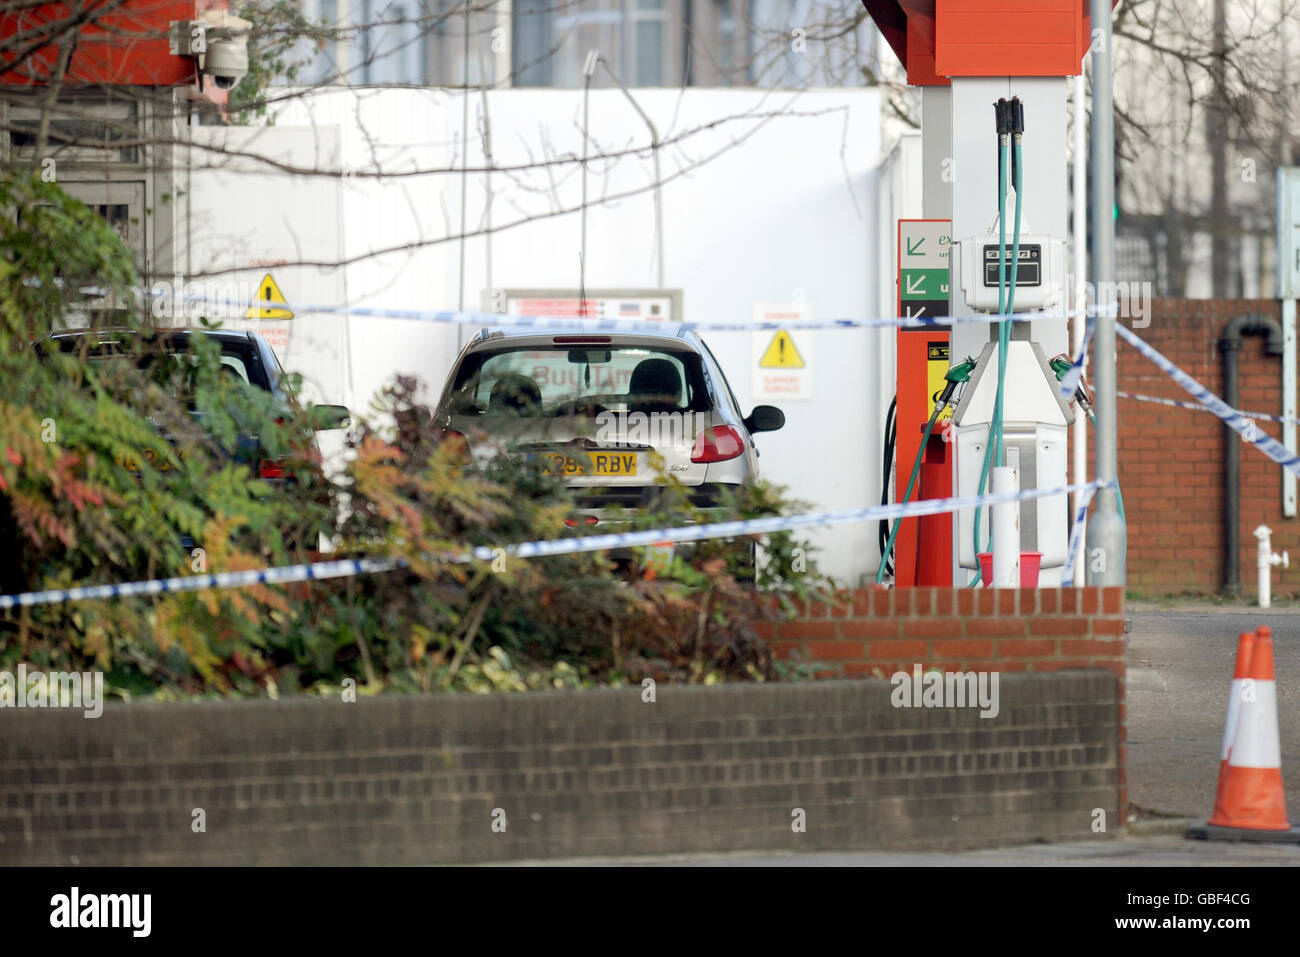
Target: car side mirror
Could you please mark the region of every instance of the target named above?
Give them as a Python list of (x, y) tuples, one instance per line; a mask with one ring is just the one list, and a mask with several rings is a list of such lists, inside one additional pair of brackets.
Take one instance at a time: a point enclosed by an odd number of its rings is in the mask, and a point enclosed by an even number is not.
[(751, 433), (769, 432), (780, 430), (785, 424), (785, 416), (782, 410), (774, 406), (766, 405), (759, 405), (754, 407), (749, 416), (743, 422)]
[(345, 428), (351, 424), (351, 416), (350, 411), (346, 406), (338, 405), (314, 404), (309, 409), (308, 416), (311, 427), (316, 431), (324, 431)]

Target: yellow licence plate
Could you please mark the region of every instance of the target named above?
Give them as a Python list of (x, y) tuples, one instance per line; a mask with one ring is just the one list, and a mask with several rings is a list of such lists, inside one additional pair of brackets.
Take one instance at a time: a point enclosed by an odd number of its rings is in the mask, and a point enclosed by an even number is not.
[(635, 453), (584, 453), (573, 455), (558, 453), (543, 453), (537, 457), (543, 471), (552, 474), (604, 476), (608, 477), (637, 475), (637, 457)]

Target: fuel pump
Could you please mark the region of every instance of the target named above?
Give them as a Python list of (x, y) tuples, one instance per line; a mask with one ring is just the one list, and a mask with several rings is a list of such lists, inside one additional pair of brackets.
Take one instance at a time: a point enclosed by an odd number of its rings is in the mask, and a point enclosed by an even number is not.
[[(953, 401), (959, 387), (968, 382), (976, 367), (976, 362), (972, 357), (948, 368), (942, 375), (941, 385), (932, 395), (932, 410), (923, 430), (921, 440), (914, 457), (906, 488), (899, 500), (903, 505), (911, 500), (927, 456), (933, 456), (930, 444), (936, 423), (947, 411)], [(924, 525), (925, 519), (944, 516), (927, 516), (918, 521), (913, 550), (905, 554), (895, 551), (900, 530), (908, 520), (898, 519), (893, 522), (882, 545), (882, 559), (876, 577), (877, 584), (883, 581), (891, 555), (896, 555), (895, 584), (899, 586), (943, 584), (935, 581), (919, 581), (917, 572), (925, 563), (927, 542), (932, 537), (926, 533), (934, 529), (936, 525)], [(946, 465), (946, 458), (929, 463), (933, 465)]]
[[(925, 442), (921, 441), (930, 417), (946, 386), (951, 364), (949, 330), (934, 327), (918, 329), (903, 327), (897, 330), (897, 396), (887, 421), (887, 443), (883, 453), (887, 469), (896, 461), (898, 473), (892, 484), (893, 499), (903, 501), (910, 467), (918, 455), (923, 459), (915, 496), (920, 499), (952, 497), (952, 473), (948, 429), (951, 418), (951, 402), (940, 413)], [(903, 520), (894, 541), (892, 569), (896, 587), (952, 586), (951, 538), (952, 514), (942, 514)], [(882, 486), (882, 505), (890, 501), (890, 474), (886, 472)], [(883, 553), (890, 530), (888, 522), (881, 521), (880, 544)], [(900, 315), (906, 314), (900, 304)]]
[[(1005, 318), (990, 324), (990, 334), (953, 414), (955, 458), (954, 484), (960, 496), (980, 496), (988, 492), (991, 468), (1004, 465), (1019, 469), (1020, 488), (1042, 488), (1066, 485), (1069, 429), (1074, 413), (1056, 389), (1057, 376), (1038, 343), (1029, 338), (1030, 324)], [(1040, 311), (1058, 301), (1065, 284), (1065, 240), (1026, 229), (1022, 142), (1025, 115), (1019, 98), (1013, 97), (995, 103), (998, 155), (997, 214), (986, 234), (954, 239), (954, 281), (962, 290), (966, 304), (978, 312), (1007, 317)], [(1068, 545), (1068, 503), (1065, 494), (1023, 501), (1020, 508), (1021, 550), (1041, 553), (1041, 584), (1059, 583)], [(955, 530), (954, 565), (972, 584), (979, 579), (978, 554), (992, 550), (988, 508), (958, 511)], [(1011, 237), (1008, 243), (1008, 196), (1014, 196)]]
[[(948, 287), (952, 316), (964, 317), (974, 310), (1000, 317), (1056, 308), (1074, 299), (1065, 280), (1068, 190), (1062, 153), (1068, 140), (1065, 77), (1078, 75), (1093, 39), (1089, 3), (1040, 0), (862, 0), (921, 98), (920, 216), (951, 222)], [(951, 426), (945, 430), (953, 496), (972, 497), (987, 490), (994, 465), (1018, 465), (1021, 489), (1063, 486), (1067, 476), (1065, 433), (1073, 418), (1069, 403), (1058, 400), (1053, 368), (1045, 359), (1070, 349), (1066, 318), (1039, 312), (1034, 322), (957, 323), (948, 331), (952, 360), (978, 355), (976, 372), (958, 393)], [(1040, 585), (1061, 583), (1069, 517), (1067, 495), (1025, 500), (1019, 508), (998, 509), (999, 517), (1018, 525), (1023, 550), (1043, 552)], [(955, 585), (976, 576), (976, 555), (988, 548), (990, 510), (956, 512), (952, 534), (944, 542)], [(998, 100), (995, 156), (985, 106)], [(899, 444), (918, 427), (898, 417)], [(900, 451), (897, 460), (900, 484), (910, 460)], [(904, 389), (900, 345), (900, 407)], [(1031, 135), (1025, 136), (1025, 112), (1029, 112)]]

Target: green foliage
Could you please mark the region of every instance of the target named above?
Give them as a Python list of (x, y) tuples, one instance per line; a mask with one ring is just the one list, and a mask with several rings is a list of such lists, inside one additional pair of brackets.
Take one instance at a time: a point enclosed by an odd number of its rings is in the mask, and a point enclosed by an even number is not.
[[(295, 400), (248, 388), (223, 373), (218, 345), (199, 334), (179, 356), (132, 300), (130, 255), (112, 229), (51, 184), (0, 178), (0, 200), (18, 214), (0, 221), (0, 373), (7, 388), (0, 402), (0, 532), (11, 545), (0, 558), (0, 593), (230, 571), (312, 560), (324, 532), (339, 556), (388, 556), (402, 565), (390, 573), (279, 587), (267, 586), (42, 606), (0, 616), (0, 668), (21, 661), (48, 668), (103, 668), (110, 688), (122, 696), (334, 694), (350, 682), (362, 693), (519, 690), (658, 679), (687, 682), (774, 679), (779, 668), (750, 625), (755, 616), (781, 614), (784, 601), (815, 595), (827, 587), (802, 542), (787, 534), (767, 536), (765, 560), (753, 568), (750, 541), (697, 543), (666, 558), (655, 548), (614, 555), (596, 552), (527, 560), (507, 556), (508, 544), (609, 530), (565, 527), (576, 506), (560, 481), (508, 456), (478, 468), (436, 429), (414, 379), (397, 378), (353, 428), (347, 465), (337, 482), (326, 482), (316, 459), (308, 415)], [(707, 510), (695, 509), (681, 484), (663, 475), (660, 502), (627, 522), (652, 527), (779, 514), (794, 507), (776, 487), (758, 484)], [(95, 347), (67, 353), (48, 346), (48, 334), (71, 321), (97, 330)], [(264, 456), (281, 462), (294, 479), (272, 483), (257, 478), (257, 459)], [(492, 561), (453, 560), (478, 545), (492, 549)]]
[(0, 231), (0, 318), (3, 324), (1, 348), (9, 354), (35, 336), (49, 331), (49, 318), (62, 315), (67, 300), (82, 300), (81, 288), (100, 285), (110, 292), (122, 293), (135, 277), (131, 261), (115, 231), (88, 207), (65, 194), (56, 185), (41, 182), (38, 177), (0, 175), (0, 206), (12, 215)]
[[(153, 338), (133, 299), (131, 255), (109, 225), (51, 184), (11, 177), (0, 180), (0, 201), (15, 215), (0, 222), (0, 374), (7, 387), (0, 408), (0, 531), (9, 546), (0, 559), (0, 591), (10, 592), (192, 574), (197, 563), (211, 571), (236, 570), (290, 559), (284, 532), (304, 524), (327, 525), (333, 513), (327, 496), (289, 509), (237, 456), (235, 435), (251, 423), (292, 462), (308, 457), (292, 410), (283, 410), (284, 426), (276, 426), (264, 399), (252, 390), (232, 390), (211, 344), (195, 336), (195, 352), (177, 362)], [(155, 600), (72, 604), (32, 608), (0, 622), (0, 661), (30, 660), (53, 666), (92, 662), (109, 669), (131, 659), (156, 680), (227, 689), (221, 665), (241, 643), (260, 643), (264, 613), (287, 605), (281, 594), (267, 587), (243, 590), (166, 596)], [(69, 325), (114, 331), (118, 355), (96, 359), (47, 347), (47, 335)], [(185, 539), (195, 540), (201, 553), (181, 546)]]
[(266, 90), (273, 81), (281, 79), (293, 84), (311, 57), (302, 52), (303, 40), (314, 46), (338, 31), (337, 26), (329, 23), (316, 24), (307, 19), (292, 0), (256, 0), (239, 7), (237, 15), (253, 24), (248, 41), (248, 72), (232, 90), (228, 100), (235, 123), (246, 125), (267, 114)]

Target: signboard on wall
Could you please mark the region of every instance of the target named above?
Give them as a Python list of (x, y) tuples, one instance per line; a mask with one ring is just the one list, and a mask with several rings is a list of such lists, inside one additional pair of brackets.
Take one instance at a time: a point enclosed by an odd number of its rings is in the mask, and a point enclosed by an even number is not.
[(946, 219), (900, 219), (898, 223), (898, 316), (903, 317), (942, 317), (950, 314), (949, 272), (950, 254), (952, 246), (951, 221)]
[[(753, 332), (752, 337), (754, 363), (752, 383), (753, 398), (757, 402), (772, 401), (813, 400), (813, 333), (808, 330), (779, 328)], [(753, 318), (755, 322), (797, 322), (810, 320), (811, 311), (807, 303), (754, 303)]]
[[(585, 296), (580, 296), (577, 289), (495, 289), (487, 295), (487, 308), (493, 312), (519, 316), (540, 316), (562, 318), (623, 319), (631, 321), (662, 321), (667, 326), (682, 319), (682, 294), (680, 290), (588, 289)], [(466, 342), (474, 329), (461, 326), (462, 343)], [(617, 389), (626, 388), (626, 380), (618, 380)], [(542, 353), (525, 353), (539, 357)]]
[(585, 297), (580, 297), (577, 290), (563, 289), (531, 289), (527, 290), (494, 290), (490, 298), (490, 311), (511, 315), (568, 318), (585, 317), (589, 318), (641, 320), (673, 322), (682, 320), (681, 290), (587, 290)]

